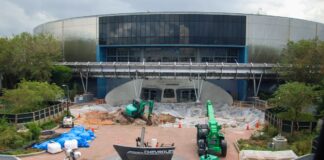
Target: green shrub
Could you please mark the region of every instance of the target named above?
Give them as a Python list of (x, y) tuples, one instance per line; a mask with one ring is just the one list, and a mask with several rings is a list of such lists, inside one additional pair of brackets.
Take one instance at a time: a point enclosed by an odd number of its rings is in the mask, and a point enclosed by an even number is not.
[(23, 146), (25, 143), (26, 142), (23, 136), (22, 136), (18, 133), (16, 131), (14, 127), (7, 127), (5, 130), (1, 131), (0, 141), (0, 145), (4, 147), (5, 148), (9, 149), (16, 148)]
[(269, 143), (265, 140), (255, 140), (247, 139), (249, 140), (241, 139), (239, 140), (238, 141), (238, 145), (240, 150), (267, 150), (268, 148), (267, 143)]
[(290, 148), (298, 155), (300, 156), (303, 155), (310, 153), (312, 145), (312, 140), (318, 135), (314, 133), (310, 133), (309, 131), (301, 131), (299, 132), (294, 132), (294, 134), (289, 136), (286, 136), (287, 139), (289, 144), (290, 144)]
[(305, 140), (297, 141), (293, 143), (292, 143), (290, 148), (299, 156), (301, 156), (307, 154), (311, 152), (312, 144), (311, 142), (313, 141), (307, 139)]
[(262, 131), (271, 138), (272, 137), (277, 136), (279, 132), (277, 128), (271, 125), (268, 125), (264, 127)]
[(31, 132), (29, 131), (27, 132), (18, 133), (27, 141), (32, 141), (33, 140), (33, 136)]
[(42, 124), (41, 124), (40, 128), (44, 130), (48, 130), (53, 128), (57, 126), (57, 123), (55, 121), (51, 120), (46, 122)]
[(27, 126), (27, 127), (31, 133), (32, 135), (32, 140), (39, 140), (39, 137), (41, 133), (41, 128), (35, 123), (29, 123)]
[(23, 147), (25, 145), (29, 144), (34, 141), (33, 140), (34, 136), (32, 132), (36, 133), (35, 136), (40, 136), (36, 134), (39, 133), (35, 131), (37, 131), (37, 126), (34, 125), (36, 124), (29, 124), (30, 128), (29, 127), (29, 131), (25, 132), (17, 132), (17, 131), (16, 127), (12, 125), (7, 123), (7, 121), (3, 118), (1, 119), (0, 120), (0, 152), (7, 150), (15, 149)]

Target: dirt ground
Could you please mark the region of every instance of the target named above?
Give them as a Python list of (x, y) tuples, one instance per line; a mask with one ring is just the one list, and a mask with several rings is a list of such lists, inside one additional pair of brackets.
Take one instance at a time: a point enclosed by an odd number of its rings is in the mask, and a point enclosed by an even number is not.
[[(117, 152), (113, 148), (112, 144), (119, 144), (136, 146), (135, 139), (140, 136), (141, 128), (140, 126), (128, 125), (103, 125), (97, 127), (95, 133), (97, 137), (94, 141), (90, 143), (90, 148), (80, 148), (79, 151), (81, 151), (82, 156), (81, 160), (102, 160), (117, 159), (112, 157), (117, 157)], [(173, 143), (174, 141), (176, 147), (174, 155), (175, 158), (181, 160), (198, 160), (199, 158), (197, 154), (196, 147), (196, 128), (173, 128), (151, 127), (146, 127), (146, 131), (145, 140), (148, 141), (152, 138), (157, 138), (160, 143)], [(241, 138), (247, 138), (251, 135), (252, 131), (243, 130), (232, 128), (226, 128), (224, 131), (228, 146), (227, 157), (222, 159), (234, 160), (238, 159), (238, 154), (233, 144), (234, 141)], [(63, 160), (65, 156), (63, 152), (56, 154), (52, 154), (46, 153), (34, 156), (20, 158), (23, 160)], [(68, 131), (65, 129), (60, 129), (57, 131), (61, 132)]]

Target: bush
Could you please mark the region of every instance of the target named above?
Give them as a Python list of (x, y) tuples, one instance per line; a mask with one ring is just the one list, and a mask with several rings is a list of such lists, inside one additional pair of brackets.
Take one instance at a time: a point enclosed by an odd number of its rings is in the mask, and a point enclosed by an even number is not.
[(42, 124), (41, 124), (40, 128), (44, 130), (48, 130), (53, 128), (57, 126), (57, 123), (55, 121), (51, 120), (46, 122)]
[(17, 133), (14, 127), (7, 127), (5, 130), (1, 131), (0, 141), (0, 145), (8, 149), (9, 148), (17, 148), (23, 146), (26, 142), (24, 138), (24, 137)]
[(254, 140), (248, 139), (250, 140), (241, 139), (239, 140), (238, 141), (239, 149), (242, 150), (267, 150), (268, 148), (267, 144), (268, 142), (264, 140)]
[(277, 128), (271, 125), (266, 125), (263, 129), (262, 131), (266, 133), (264, 134), (266, 134), (271, 138), (278, 135), (279, 132)]
[(5, 149), (10, 149), (20, 147), (24, 145), (29, 139), (30, 141), (30, 133), (19, 133), (17, 132), (15, 127), (7, 123), (7, 121), (3, 118), (1, 119), (0, 120), (0, 145), (2, 150)]
[(40, 133), (40, 131), (39, 127), (35, 124), (28, 124), (29, 130), (30, 131), (24, 132), (17, 132), (17, 130), (15, 126), (8, 124), (6, 120), (3, 118), (1, 119), (0, 120), (0, 153), (7, 153), (6, 151), (10, 150), (15, 149), (21, 148), (34, 142), (33, 140), (38, 138)]
[(301, 156), (307, 154), (311, 152), (312, 145), (312, 141), (308, 139), (304, 139), (306, 140), (297, 141), (293, 143), (292, 143), (290, 148), (299, 156)]
[(294, 134), (286, 137), (290, 146), (290, 150), (291, 148), (296, 154), (300, 156), (303, 155), (307, 154), (311, 152), (312, 142), (312, 141), (317, 135), (316, 133), (312, 133), (308, 131), (302, 131), (298, 132), (294, 132)]
[(41, 128), (35, 123), (29, 123), (27, 126), (27, 127), (31, 133), (32, 135), (32, 140), (39, 140), (39, 137), (41, 133)]

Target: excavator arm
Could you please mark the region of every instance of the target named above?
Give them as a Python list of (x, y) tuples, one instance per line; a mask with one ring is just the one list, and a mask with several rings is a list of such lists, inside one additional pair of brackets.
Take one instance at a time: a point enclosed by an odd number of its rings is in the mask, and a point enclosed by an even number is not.
[(211, 150), (212, 152), (219, 153), (221, 152), (221, 147), (220, 142), (221, 144), (221, 138), (220, 133), (221, 127), (218, 123), (215, 118), (213, 106), (210, 100), (208, 100), (206, 104), (207, 109), (208, 119), (209, 132), (207, 136), (207, 144), (208, 150)]

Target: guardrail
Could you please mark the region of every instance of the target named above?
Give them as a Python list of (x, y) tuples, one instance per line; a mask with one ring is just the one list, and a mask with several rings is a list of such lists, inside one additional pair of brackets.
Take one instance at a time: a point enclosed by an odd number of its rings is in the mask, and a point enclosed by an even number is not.
[(294, 131), (307, 130), (312, 131), (316, 128), (317, 122), (309, 121), (297, 121), (283, 120), (279, 118), (274, 114), (268, 111), (266, 111), (265, 114), (265, 120), (270, 124), (278, 128), (279, 130), (280, 131), (292, 134)]
[(232, 105), (239, 107), (253, 107), (258, 109), (264, 111), (270, 108), (271, 108), (273, 107), (269, 105), (267, 101), (263, 100), (261, 100), (255, 99), (257, 100), (247, 101), (234, 101), (234, 104)]
[(31, 121), (36, 121), (44, 119), (51, 119), (59, 116), (63, 114), (64, 112), (64, 108), (66, 104), (60, 103), (58, 104), (56, 104), (43, 109), (32, 112), (23, 113), (15, 114), (0, 114), (0, 118), (4, 118), (10, 123), (16, 123), (14, 124), (33, 122)]

